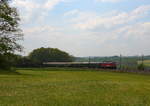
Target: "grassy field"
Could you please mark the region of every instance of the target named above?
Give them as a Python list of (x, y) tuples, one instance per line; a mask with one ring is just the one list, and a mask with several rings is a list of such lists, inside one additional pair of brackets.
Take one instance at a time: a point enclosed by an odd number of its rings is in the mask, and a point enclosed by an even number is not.
[(59, 68), (53, 68), (49, 69), (20, 69), (16, 71), (19, 73), (14, 73), (0, 72), (0, 106), (150, 106), (150, 75), (141, 75), (125, 73), (115, 73), (111, 72), (97, 71), (85, 69), (77, 69), (65, 68), (67, 69)]
[[(150, 67), (150, 60), (144, 60), (143, 62), (146, 67)], [(142, 62), (143, 61), (138, 61), (138, 64), (141, 64)]]

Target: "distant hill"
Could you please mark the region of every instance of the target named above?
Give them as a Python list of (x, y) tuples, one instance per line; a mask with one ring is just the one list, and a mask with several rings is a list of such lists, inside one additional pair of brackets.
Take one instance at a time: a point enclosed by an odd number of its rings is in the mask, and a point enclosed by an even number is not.
[[(119, 62), (120, 61), (120, 56), (111, 56), (101, 57), (95, 56), (97, 57), (76, 57), (75, 60), (77, 62), (88, 62), (90, 60), (92, 62), (99, 62), (108, 61), (112, 61)], [(124, 61), (137, 61), (142, 60), (142, 56), (122, 56), (121, 59)], [(146, 56), (144, 56), (144, 60), (150, 60), (150, 55)]]

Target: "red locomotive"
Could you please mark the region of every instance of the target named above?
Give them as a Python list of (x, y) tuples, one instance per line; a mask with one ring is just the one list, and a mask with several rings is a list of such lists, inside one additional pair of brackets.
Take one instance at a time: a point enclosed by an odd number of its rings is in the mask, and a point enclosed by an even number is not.
[(99, 64), (101, 68), (105, 68), (116, 69), (117, 67), (117, 66), (116, 62), (103, 62)]

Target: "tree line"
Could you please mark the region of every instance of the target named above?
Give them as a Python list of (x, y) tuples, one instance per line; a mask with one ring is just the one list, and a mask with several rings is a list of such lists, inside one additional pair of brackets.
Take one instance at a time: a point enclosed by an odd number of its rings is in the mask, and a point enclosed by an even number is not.
[(16, 61), (17, 59), (16, 64), (16, 66), (19, 67), (38, 67), (43, 66), (43, 63), (50, 62), (70, 62), (74, 61), (74, 57), (68, 53), (64, 51), (60, 50), (56, 48), (48, 48), (40, 47), (42, 48), (35, 49), (27, 56), (17, 56)]

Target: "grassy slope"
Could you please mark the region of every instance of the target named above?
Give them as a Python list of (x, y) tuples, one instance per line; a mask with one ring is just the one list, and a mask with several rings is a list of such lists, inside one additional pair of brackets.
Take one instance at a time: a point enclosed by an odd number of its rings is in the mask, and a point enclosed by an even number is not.
[(150, 67), (150, 60), (145, 60), (144, 63), (145, 65)]
[[(150, 60), (144, 60), (144, 62), (143, 62), (145, 66), (150, 67)], [(139, 64), (143, 63), (141, 62), (143, 61), (138, 61)]]
[(12, 74), (8, 75), (4, 74), (5, 73), (0, 74), (0, 104), (3, 105), (26, 106), (41, 106), (45, 105), (58, 106), (150, 106), (150, 76), (146, 75), (141, 75), (121, 73), (103, 72), (84, 70), (86, 69), (46, 69), (48, 70), (40, 69), (35, 69), (33, 70), (17, 70), (22, 74)]

